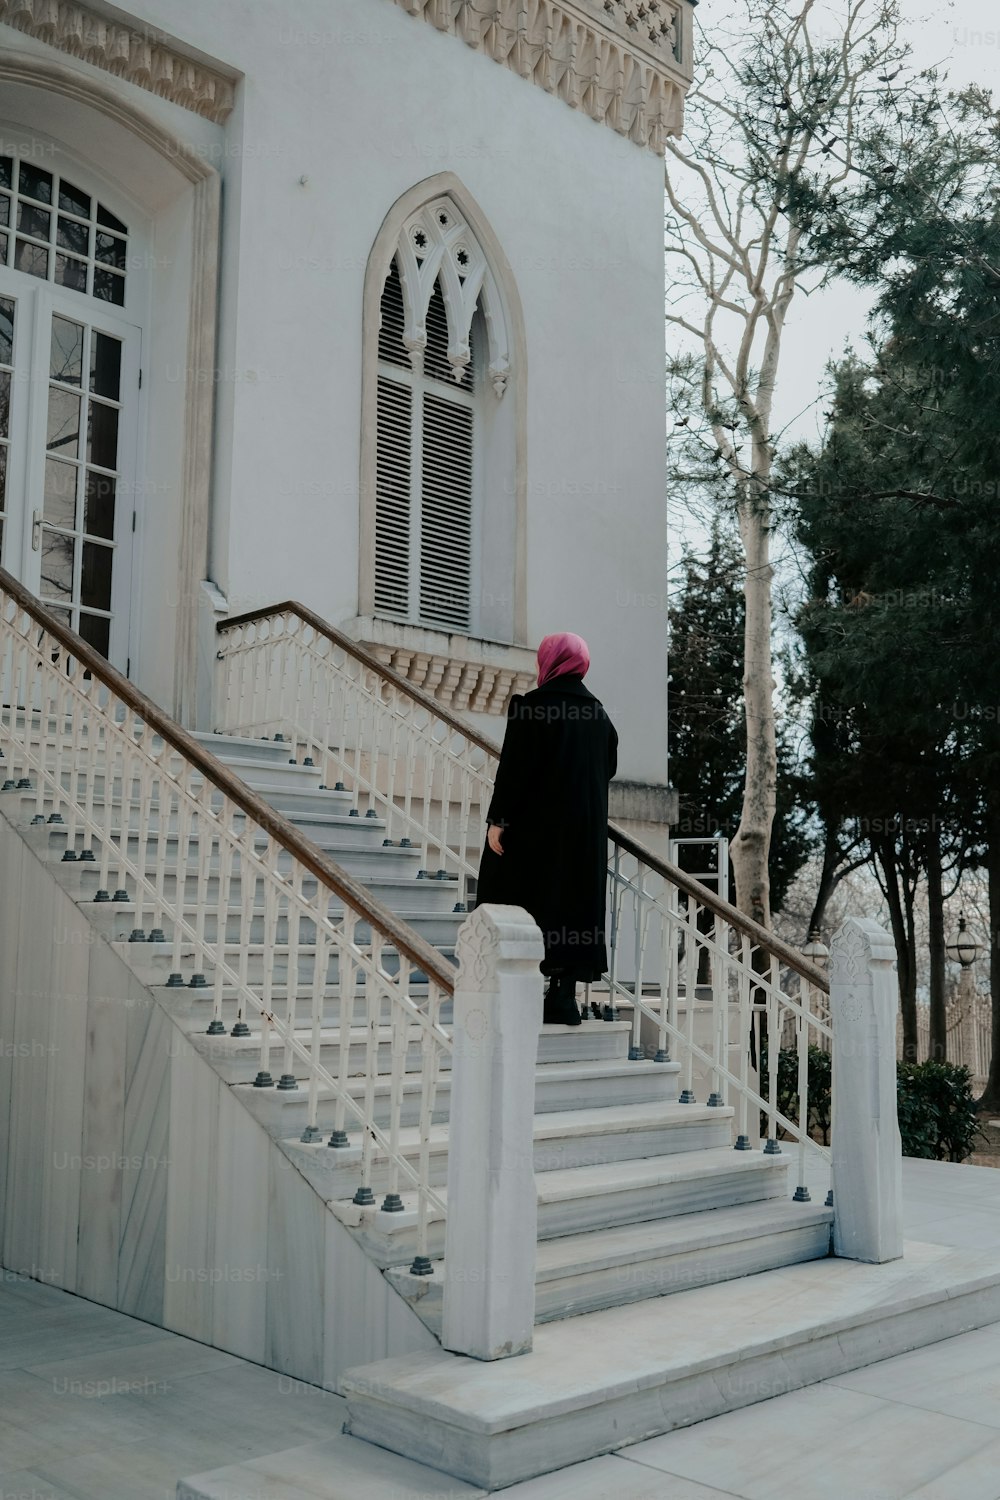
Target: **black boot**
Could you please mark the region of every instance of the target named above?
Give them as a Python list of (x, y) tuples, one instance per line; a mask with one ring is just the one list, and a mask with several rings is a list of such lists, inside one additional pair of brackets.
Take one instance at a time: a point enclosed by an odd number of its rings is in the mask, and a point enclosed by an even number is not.
[(581, 1025), (581, 1015), (575, 999), (576, 984), (573, 979), (563, 975), (552, 977), (544, 998), (543, 1024), (577, 1026)]

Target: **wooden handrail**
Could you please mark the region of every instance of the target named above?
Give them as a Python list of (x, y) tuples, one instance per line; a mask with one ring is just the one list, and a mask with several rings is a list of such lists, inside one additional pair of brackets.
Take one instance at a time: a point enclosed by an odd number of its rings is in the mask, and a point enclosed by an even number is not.
[[(829, 977), (797, 950), (677, 866), (666, 860), (616, 824), (609, 822), (608, 833), (613, 842), (718, 916), (757, 945), (764, 948), (823, 993), (829, 993)], [(484, 751), (498, 757), (501, 745), (481, 733), (429, 694), (409, 683), (403, 676), (379, 661), (373, 653), (299, 602), (289, 601), (222, 620), (216, 627), (220, 633), (243, 624), (254, 623), (277, 614), (294, 613), (316, 631), (382, 677)]]
[(432, 945), (397, 919), (394, 913), (372, 898), (367, 889), (332, 861), (274, 808), (250, 790), (230, 769), (181, 726), (177, 724), (95, 650), (48, 611), (21, 583), (0, 567), (0, 586), (31, 618), (66, 649), (92, 676), (100, 680), (146, 723), (309, 871), (313, 876), (371, 924), (430, 979), (449, 994), (454, 992), (454, 970)]

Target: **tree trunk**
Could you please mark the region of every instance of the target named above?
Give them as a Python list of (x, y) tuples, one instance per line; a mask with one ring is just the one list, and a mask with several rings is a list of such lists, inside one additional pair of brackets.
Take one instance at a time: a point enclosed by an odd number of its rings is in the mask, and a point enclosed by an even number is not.
[(927, 885), (930, 965), (929, 986), (930, 1016), (928, 1059), (945, 1062), (947, 1053), (946, 965), (940, 836), (932, 815), (928, 846)]
[(1000, 1111), (1000, 785), (989, 781), (986, 789), (987, 807), (986, 827), (987, 839), (986, 863), (988, 878), (989, 902), (989, 964), (992, 1016), (990, 1069), (986, 1088), (980, 1102), (981, 1107)]
[(817, 892), (809, 923), (808, 937), (813, 930), (820, 931), (823, 922), (826, 907), (836, 886), (836, 872), (839, 829), (834, 825), (827, 824), (825, 832), (823, 863)]
[(905, 976), (906, 988), (901, 1000), (901, 1007), (905, 1022), (907, 1016), (911, 1017), (914, 1047), (914, 1060), (919, 1060), (919, 1039), (917, 1025), (917, 1005), (916, 1001), (917, 971), (914, 911), (916, 890), (908, 879), (904, 862), (902, 869), (902, 885), (906, 956)]
[(743, 680), (746, 730), (746, 769), (741, 819), (730, 850), (739, 909), (766, 927), (770, 927), (769, 875), (768, 866), (771, 830), (775, 812), (777, 763), (771, 645), (771, 583), (773, 570), (769, 558), (769, 517), (761, 500), (753, 495), (740, 506), (739, 522), (746, 560), (745, 593), (744, 676)]
[(903, 1028), (903, 1059), (909, 1061), (917, 1061), (917, 1023), (915, 993), (915, 978), (909, 961), (910, 947), (900, 890), (895, 851), (891, 839), (882, 837), (875, 844), (876, 856), (883, 871), (891, 927), (897, 954), (897, 972)]

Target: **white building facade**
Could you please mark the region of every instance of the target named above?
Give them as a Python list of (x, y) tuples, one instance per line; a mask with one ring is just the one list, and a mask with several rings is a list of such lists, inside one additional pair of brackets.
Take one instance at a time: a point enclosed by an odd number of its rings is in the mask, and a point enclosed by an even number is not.
[(679, 125), (691, 54), (691, 0), (541, 0), (533, 6), (367, 1), (137, 0), (130, 6), (0, 0), (0, 458), (5, 470), (2, 563), (181, 722), (210, 728), (214, 631), (217, 620), (292, 598), (307, 605), (499, 738), (508, 695), (533, 683), (533, 649), (544, 633), (570, 628), (590, 641), (593, 684), (621, 731), (619, 815), (661, 825), (667, 818), (662, 143)]

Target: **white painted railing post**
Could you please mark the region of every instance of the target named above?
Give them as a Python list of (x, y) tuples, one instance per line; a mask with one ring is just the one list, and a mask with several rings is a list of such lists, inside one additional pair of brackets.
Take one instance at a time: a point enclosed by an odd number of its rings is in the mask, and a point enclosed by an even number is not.
[(488, 1361), (530, 1351), (534, 1324), (537, 1202), (533, 1158), (535, 1068), (542, 1015), (542, 978), (538, 967), (544, 953), (541, 934), (530, 916), (517, 906), (483, 905), (464, 922), (457, 937), (459, 967), (455, 990), (448, 1161), (442, 1345), (447, 1349)]
[(897, 1117), (896, 1066), (896, 1015), (898, 1000), (894, 945), (890, 936), (872, 919), (849, 918), (831, 940), (831, 987), (833, 1108), (831, 1141), (835, 1255), (877, 1264), (903, 1255), (901, 1141)]

